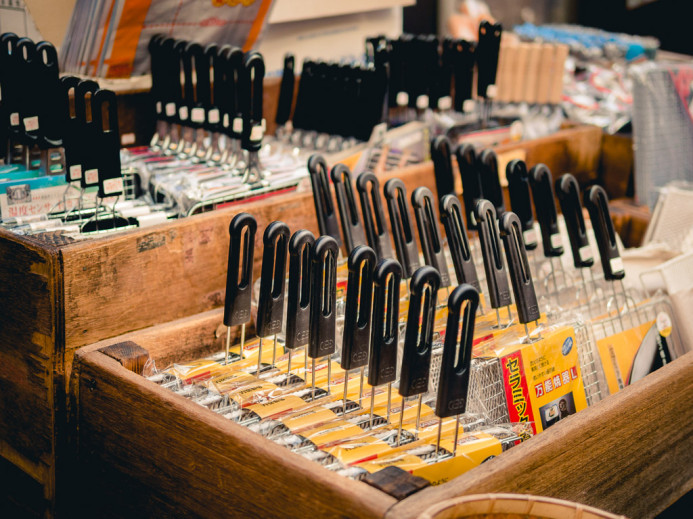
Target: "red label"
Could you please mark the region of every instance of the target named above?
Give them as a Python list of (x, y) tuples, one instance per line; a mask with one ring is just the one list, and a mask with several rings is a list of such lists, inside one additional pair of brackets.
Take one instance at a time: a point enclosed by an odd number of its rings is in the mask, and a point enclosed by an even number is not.
[(520, 351), (518, 351), (502, 358), (501, 360), (503, 373), (504, 387), (506, 394), (506, 400), (511, 422), (531, 422), (534, 434), (536, 432), (526, 379)]

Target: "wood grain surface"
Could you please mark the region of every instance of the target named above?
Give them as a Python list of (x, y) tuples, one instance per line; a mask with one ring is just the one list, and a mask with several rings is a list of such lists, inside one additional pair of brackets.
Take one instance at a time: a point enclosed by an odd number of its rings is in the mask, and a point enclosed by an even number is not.
[[(76, 357), (77, 366), (74, 375), (79, 386), (76, 396), (79, 402), (78, 425), (78, 457), (98, 457), (98, 464), (112, 467), (127, 476), (134, 477), (141, 486), (151, 490), (160, 506), (160, 517), (169, 515), (216, 518), (225, 516), (254, 517), (382, 517), (395, 500), (370, 486), (340, 477), (258, 435), (164, 389), (123, 368), (118, 362), (99, 352), (79, 352)], [(147, 510), (146, 502), (140, 510)]]

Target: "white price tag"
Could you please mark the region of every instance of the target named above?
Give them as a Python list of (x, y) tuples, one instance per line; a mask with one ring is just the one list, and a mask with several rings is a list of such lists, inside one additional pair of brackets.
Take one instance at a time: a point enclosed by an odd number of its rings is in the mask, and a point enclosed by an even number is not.
[(442, 111), (450, 110), (452, 107), (452, 98), (449, 96), (444, 96), (438, 99), (438, 109)]
[(187, 120), (188, 118), (188, 108), (185, 106), (181, 106), (179, 109), (179, 118), (182, 120)]
[(10, 122), (11, 126), (17, 126), (21, 123), (20, 122), (19, 114), (15, 112), (10, 115)]
[(38, 116), (31, 116), (33, 117), (28, 117), (23, 119), (24, 126), (26, 131), (35, 131), (39, 129), (39, 120)]
[(84, 175), (86, 183), (90, 185), (93, 184), (97, 184), (98, 182), (98, 169), (90, 169), (86, 171), (85, 170)]
[(591, 248), (589, 245), (585, 245), (579, 249), (579, 260), (585, 262), (583, 261), (587, 261), (592, 260), (592, 253)]
[(562, 246), (562, 242), (561, 235), (559, 234), (554, 234), (550, 236), (550, 243), (552, 248), (557, 248)]
[(168, 117), (170, 117), (174, 116), (176, 112), (176, 108), (175, 103), (171, 102), (170, 102), (166, 104), (165, 108), (165, 112)]
[(196, 123), (204, 123), (205, 119), (205, 110), (202, 108), (198, 107), (191, 109), (191, 120)]
[(109, 195), (119, 194), (123, 192), (123, 181), (122, 177), (117, 177), (119, 178), (114, 178), (108, 179), (103, 182), (103, 188), (104, 194)]
[(407, 106), (409, 102), (409, 96), (407, 92), (402, 91), (397, 93), (396, 98), (396, 104), (399, 106)]
[(230, 123), (228, 114), (224, 114), (223, 121), (222, 123), (224, 128), (228, 128)]
[(264, 133), (262, 126), (263, 125), (257, 125), (252, 128), (250, 136), (250, 140), (253, 142), (258, 142), (262, 140)]
[(428, 95), (422, 94), (417, 97), (416, 101), (416, 105), (419, 110), (423, 110), (427, 108), (429, 105), (429, 99)]
[(243, 119), (238, 117), (233, 119), (233, 126), (232, 128), (233, 132), (237, 133), (241, 133), (243, 130)]
[(208, 116), (207, 117), (210, 124), (215, 124), (219, 123), (220, 119), (220, 114), (218, 109), (217, 108), (213, 108), (208, 112)]
[(612, 272), (613, 273), (615, 274), (620, 272), (624, 272), (624, 266), (621, 257), (616, 257), (618, 258), (613, 258), (610, 260), (610, 264)]
[(162, 103), (159, 101), (157, 101), (156, 104), (156, 113), (159, 114), (162, 112)]
[(533, 229), (528, 229), (523, 232), (523, 236), (525, 244), (536, 244), (537, 242), (537, 238), (536, 231)]
[(69, 171), (71, 181), (72, 180), (80, 180), (82, 177), (82, 169), (81, 165), (77, 164), (79, 165), (74, 165), (70, 166)]

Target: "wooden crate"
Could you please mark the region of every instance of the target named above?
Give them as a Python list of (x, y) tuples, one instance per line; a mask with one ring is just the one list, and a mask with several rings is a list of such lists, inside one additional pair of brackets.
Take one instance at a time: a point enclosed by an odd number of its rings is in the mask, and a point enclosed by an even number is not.
[[(243, 203), (221, 210), (146, 228), (79, 242), (67, 243), (47, 237), (23, 237), (0, 229), (0, 298), (5, 305), (0, 317), (0, 455), (13, 463), (44, 486), (44, 495), (50, 511), (55, 507), (57, 465), (66, 440), (67, 383), (76, 349), (103, 339), (217, 308), (223, 303), (227, 262), (228, 226), (233, 214), (246, 210), (257, 217), (260, 230), (274, 220), (283, 220), (294, 230), (305, 228), (318, 233), (310, 189), (251, 203)], [(589, 176), (598, 169), (602, 131), (595, 127), (573, 127), (543, 139), (499, 147), (499, 153), (516, 153), (519, 149), (529, 163), (544, 162), (555, 172), (568, 171)], [(380, 176), (381, 184), (395, 175), (403, 180), (409, 192), (422, 184), (436, 191), (432, 166), (430, 162)], [(255, 254), (255, 273), (259, 273), (261, 254)], [(260, 242), (263, 232), (257, 232), (256, 243)]]
[[(89, 515), (98, 516), (108, 511), (117, 517), (167, 516), (216, 517), (223, 515), (309, 517), (373, 517), (414, 518), (435, 503), (460, 495), (505, 492), (539, 495), (569, 500), (632, 517), (653, 517), (693, 488), (693, 384), (693, 351), (605, 400), (554, 425), (550, 429), (461, 476), (439, 486), (426, 488), (399, 500), (365, 483), (345, 479), (230, 421), (155, 384), (123, 366), (140, 367), (148, 356), (160, 367), (195, 352), (197, 340), (202, 351), (221, 348), (222, 338), (214, 338), (222, 313), (217, 310), (89, 346), (77, 352), (71, 387), (76, 450), (75, 483), (80, 495), (73, 498)], [(86, 494), (93, 498), (87, 505), (83, 499)]]

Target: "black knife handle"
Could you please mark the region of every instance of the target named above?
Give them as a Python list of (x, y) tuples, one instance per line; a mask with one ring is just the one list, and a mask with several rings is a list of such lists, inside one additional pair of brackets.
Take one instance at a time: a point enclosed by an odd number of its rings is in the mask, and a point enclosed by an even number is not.
[(415, 272), (410, 281), (410, 296), (400, 375), (399, 394), (404, 397), (425, 393), (428, 388), (436, 305), (437, 301), (437, 294), (441, 284), (441, 280), (439, 272), (431, 266), (423, 266)]
[(295, 59), (293, 54), (289, 53), (284, 56), (284, 64), (282, 78), (280, 86), (279, 96), (275, 121), (278, 126), (286, 124), (290, 117), (295, 85), (295, 75), (294, 71), (295, 65)]
[(227, 51), (224, 67), (224, 99), (222, 113), (222, 126), (226, 135), (233, 139), (240, 140), (243, 132), (243, 121), (241, 105), (241, 78), (243, 74), (243, 61), (244, 55), (241, 49), (237, 47), (233, 47)]
[(289, 349), (294, 349), (309, 344), (310, 334), (311, 287), (312, 279), (312, 251), (315, 241), (315, 237), (310, 231), (303, 229), (294, 233), (289, 242), (289, 285), (287, 297), (287, 317), (285, 347)]
[(498, 224), (494, 206), (490, 201), (483, 199), (478, 201), (475, 210), (475, 215), (478, 225), (480, 245), (482, 249), (487, 283), (492, 308), (496, 309), (511, 304), (511, 299), (507, 276), (507, 271), (502, 258), (502, 247), (498, 229)]
[(394, 178), (387, 181), (383, 189), (388, 208), (392, 232), (393, 232), (397, 256), (402, 267), (404, 277), (409, 279), (420, 266), (419, 253), (410, 217), (407, 203), (406, 188), (403, 182), (399, 179)]
[[(471, 371), (472, 349), (473, 345), (475, 317), (479, 302), (479, 292), (469, 284), (462, 284), (454, 289), (448, 300), (448, 315), (439, 378), (435, 412), (438, 417), (444, 418), (461, 414), (466, 411)], [(462, 317), (462, 328), (460, 335), (460, 322)], [(464, 315), (462, 316), (462, 309), (465, 302)], [(458, 344), (458, 334), (461, 338)]]
[(537, 164), (529, 171), (529, 177), (532, 194), (535, 206), (535, 210), (540, 227), (542, 238), (543, 249), (545, 257), (557, 257), (562, 255), (564, 251), (561, 241), (561, 237), (558, 225), (557, 213), (553, 190), (553, 182), (551, 173), (547, 166), (543, 164)]
[(241, 147), (248, 151), (260, 151), (263, 135), (263, 83), (265, 72), (265, 65), (263, 57), (260, 53), (254, 51), (245, 55), (243, 59), (243, 69), (241, 79), (241, 109), (243, 113), (243, 132), (241, 138)]
[(493, 23), (485, 20), (480, 23), (477, 51), (477, 67), (478, 71), (477, 86), (477, 95), (485, 99), (488, 95), (487, 91), (489, 86), (495, 84), (498, 64), (502, 27), (500, 23)]
[[(92, 96), (92, 115), (95, 125), (98, 159), (98, 197), (103, 198), (114, 196), (119, 196), (123, 194), (123, 186), (120, 156), (120, 140), (117, 110), (117, 99), (115, 93), (110, 90), (100, 89)], [(107, 125), (103, 118), (104, 110), (108, 116)]]
[[(82, 129), (81, 155), (82, 159), (80, 184), (82, 188), (94, 186), (98, 185), (98, 178), (99, 156), (97, 138), (97, 129), (94, 117), (95, 110), (93, 101), (95, 93), (99, 90), (99, 85), (95, 81), (89, 80), (82, 80), (78, 84), (75, 90), (75, 115)], [(87, 101), (89, 104), (91, 119), (87, 119)]]
[(226, 290), (224, 316), (224, 325), (229, 326), (236, 326), (250, 321), (251, 300), (253, 280), (253, 263), (255, 239), (257, 223), (254, 217), (247, 213), (239, 213), (232, 219), (229, 229), (230, 239), (226, 285)]
[(439, 197), (449, 194), (455, 194), (454, 178), (452, 169), (451, 148), (450, 140), (445, 135), (440, 135), (432, 140), (430, 152), (434, 166), (434, 170), (437, 192)]
[(534, 228), (534, 216), (530, 196), (529, 177), (525, 162), (519, 159), (514, 159), (506, 166), (506, 178), (508, 182), (508, 189), (512, 211), (517, 215), (521, 222), (522, 226), (524, 243), (527, 250), (534, 250), (538, 245), (535, 235)]
[(311, 286), (312, 300), (311, 305), (310, 340), (308, 350), (308, 356), (313, 359), (334, 354), (336, 350), (335, 336), (336, 304), (336, 268), (339, 245), (331, 236), (321, 236), (316, 241), (313, 249), (312, 262), (312, 281)]
[(623, 279), (625, 276), (625, 272), (618, 248), (616, 234), (610, 214), (607, 195), (604, 189), (600, 186), (593, 186), (584, 194), (584, 203), (589, 213), (598, 247), (605, 279), (610, 281)]
[(456, 148), (455, 152), (457, 159), (463, 191), (462, 194), (465, 210), (468, 230), (477, 230), (477, 226), (474, 213), (477, 200), (482, 198), (481, 182), (476, 155), (475, 147), (469, 143), (462, 143)]
[(348, 275), (341, 358), (341, 367), (346, 371), (364, 366), (368, 363), (372, 318), (371, 310), (373, 299), (373, 279), (376, 262), (375, 252), (369, 246), (361, 245), (352, 250), (348, 259)]
[(555, 185), (556, 193), (567, 228), (573, 259), (573, 263), (575, 268), (591, 267), (594, 263), (587, 235), (585, 222), (580, 197), (580, 190), (578, 182), (573, 175), (568, 173), (563, 175), (557, 180)]
[(286, 275), (286, 267), (290, 234), (289, 228), (284, 222), (276, 221), (266, 227), (263, 237), (263, 251), (260, 287), (256, 324), (257, 334), (260, 338), (280, 333), (283, 325), (284, 301), (284, 291)]
[(428, 188), (421, 186), (412, 193), (411, 201), (414, 211), (419, 233), (419, 237), (423, 251), (426, 263), (436, 269), (440, 275), (442, 286), (446, 287), (450, 285), (450, 279), (440, 233), (439, 220), (437, 216), (432, 192)]
[(481, 190), (483, 197), (493, 203), (496, 211), (497, 217), (500, 218), (505, 211), (505, 206), (502, 188), (500, 182), (496, 152), (491, 149), (485, 149), (478, 157), (480, 164), (479, 169), (481, 173)]
[(341, 241), (338, 224), (333, 201), (330, 191), (330, 185), (328, 177), (328, 168), (325, 159), (320, 154), (314, 154), (309, 158), (307, 166), (310, 176), (316, 215), (318, 222), (319, 230), (321, 235), (328, 235), (332, 237), (341, 245)]
[(377, 177), (371, 172), (363, 172), (358, 177), (356, 183), (357, 190), (359, 194), (364, 221), (364, 225), (369, 245), (374, 249), (379, 260), (385, 258), (392, 258), (393, 254), (392, 247), (385, 220), (380, 193), (380, 186)]
[(366, 245), (366, 237), (357, 209), (351, 178), (351, 173), (348, 167), (344, 164), (338, 163), (331, 169), (331, 176), (335, 191), (342, 227), (346, 252), (348, 254), (355, 248), (361, 245)]
[(505, 248), (506, 258), (508, 266), (520, 323), (525, 324), (539, 319), (540, 313), (530, 268), (522, 236), (522, 225), (516, 214), (510, 212), (503, 215), (500, 221), (500, 232)]
[(481, 290), (476, 269), (471, 252), (466, 229), (464, 223), (462, 206), (458, 198), (454, 195), (445, 195), (440, 202), (440, 207), (441, 219), (445, 228), (449, 247), (453, 261), (458, 285), (466, 283), (474, 287), (477, 291)]
[(373, 316), (372, 322), (371, 353), (368, 368), (368, 383), (373, 387), (396, 381), (397, 350), (399, 339), (399, 312), (400, 284), (402, 277), (402, 268), (396, 260), (385, 258), (377, 264), (374, 275)]

